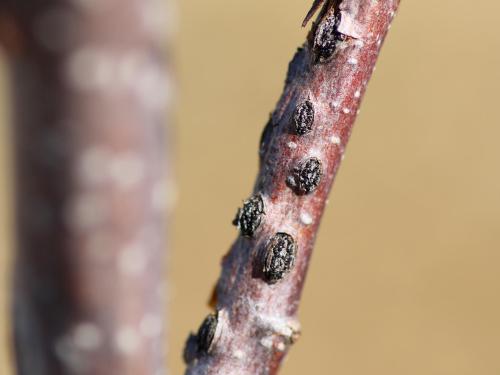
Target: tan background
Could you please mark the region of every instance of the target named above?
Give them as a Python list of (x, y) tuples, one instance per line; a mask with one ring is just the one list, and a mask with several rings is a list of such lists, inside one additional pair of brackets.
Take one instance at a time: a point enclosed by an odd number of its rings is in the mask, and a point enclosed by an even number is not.
[[(372, 81), (322, 225), (300, 312), (304, 333), (286, 361), (282, 374), (402, 375), (500, 375), (500, 235), (499, 231), (500, 203), (500, 118), (498, 88), (500, 84), (500, 33), (497, 27), (500, 4), (494, 0), (475, 2), (460, 0), (423, 1), (405, 0), (393, 26)], [(299, 26), (311, 0), (238, 1), (220, 0), (179, 0), (180, 27), (177, 44), (177, 65), (180, 96), (175, 131), (175, 164), (179, 194), (171, 250), (171, 324), (170, 361), (174, 375), (182, 372), (180, 354), (187, 331), (195, 329), (208, 310), (205, 303), (219, 271), (219, 260), (237, 234), (230, 222), (238, 205), (249, 193), (256, 173), (258, 140), (264, 124), (281, 91), (287, 63), (306, 33)], [(5, 280), (7, 246), (5, 225), (1, 225), (1, 277)], [(222, 167), (234, 171), (230, 179), (220, 181)], [(5, 291), (3, 287), (0, 306), (5, 311)], [(5, 136), (0, 148), (5, 162)], [(6, 327), (3, 323), (0, 332), (5, 341)]]

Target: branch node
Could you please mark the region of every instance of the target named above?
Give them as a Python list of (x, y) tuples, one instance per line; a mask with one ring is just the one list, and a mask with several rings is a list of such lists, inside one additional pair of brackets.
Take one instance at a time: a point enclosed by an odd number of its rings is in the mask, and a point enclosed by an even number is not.
[(268, 316), (258, 316), (258, 325), (261, 332), (264, 332), (264, 337), (260, 340), (262, 345), (262, 339), (271, 336), (278, 336), (284, 338), (288, 345), (295, 343), (299, 338), (301, 334), (301, 329), (300, 322), (295, 319), (285, 319), (280, 317)]

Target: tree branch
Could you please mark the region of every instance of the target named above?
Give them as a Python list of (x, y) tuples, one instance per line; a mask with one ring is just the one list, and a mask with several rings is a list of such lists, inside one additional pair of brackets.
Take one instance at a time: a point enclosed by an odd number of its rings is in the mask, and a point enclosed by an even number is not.
[(161, 374), (165, 373), (163, 284), (166, 184), (164, 118), (168, 81), (165, 74), (164, 35), (165, 24), (163, 2), (154, 0), (108, 0), (86, 1), (49, 0), (3, 0), (0, 18), (1, 40), (8, 53), (13, 88), (17, 211), (17, 250), (15, 257), (14, 323), (18, 374), (31, 375), (82, 374)]
[[(315, 238), (333, 180), (341, 161), (365, 89), (374, 67), (383, 40), (399, 4), (399, 0), (327, 0), (324, 5), (303, 47), (299, 49), (290, 65), (284, 92), (263, 133), (260, 149), (261, 165), (253, 195), (239, 211), (235, 221), (242, 233), (222, 262), (222, 273), (216, 287), (213, 300), (216, 312), (204, 321), (197, 335), (191, 335), (186, 345), (184, 356), (189, 365), (186, 374), (240, 374), (275, 374), (290, 345), (296, 341), (300, 333), (300, 327), (296, 317), (300, 298)], [(316, 0), (305, 22), (323, 2)]]

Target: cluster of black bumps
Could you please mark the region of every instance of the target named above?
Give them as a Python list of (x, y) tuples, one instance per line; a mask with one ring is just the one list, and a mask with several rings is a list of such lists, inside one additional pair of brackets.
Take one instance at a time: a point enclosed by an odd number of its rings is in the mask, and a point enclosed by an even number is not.
[[(260, 257), (260, 262), (265, 282), (269, 284), (274, 284), (283, 279), (286, 274), (290, 272), (295, 263), (297, 248), (295, 241), (291, 235), (279, 231), (269, 241)], [(324, 61), (333, 55), (338, 41), (343, 40), (344, 36), (337, 31), (340, 24), (340, 13), (335, 13), (326, 18), (317, 28), (313, 48), (319, 61)], [(189, 363), (195, 358), (210, 353), (218, 322), (218, 314), (209, 314), (199, 328), (196, 335), (189, 335), (184, 354), (185, 361)], [(315, 191), (320, 184), (323, 173), (321, 161), (316, 158), (309, 158), (294, 168), (292, 178), (292, 186), (297, 194), (309, 194)], [(262, 218), (265, 213), (264, 208), (264, 202), (261, 195), (257, 194), (245, 201), (243, 207), (239, 209), (233, 223), (240, 229), (242, 236), (253, 237), (262, 222)], [(293, 115), (293, 122), (295, 133), (301, 136), (311, 132), (313, 128), (315, 112), (311, 101), (307, 100), (297, 106)], [(260, 153), (262, 158), (265, 151), (272, 128), (272, 120), (270, 120), (264, 130), (260, 144)]]

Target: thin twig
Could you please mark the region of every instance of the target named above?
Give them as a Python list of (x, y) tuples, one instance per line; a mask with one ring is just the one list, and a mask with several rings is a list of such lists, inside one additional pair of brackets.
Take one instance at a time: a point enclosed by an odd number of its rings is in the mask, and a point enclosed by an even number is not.
[[(333, 180), (341, 161), (363, 95), (377, 59), (381, 45), (399, 4), (399, 0), (328, 0), (324, 4), (304, 46), (299, 49), (290, 65), (284, 92), (263, 133), (260, 151), (261, 165), (253, 195), (238, 212), (235, 222), (242, 233), (223, 260), (223, 267), (213, 300), (216, 312), (204, 321), (197, 335), (191, 335), (186, 345), (184, 356), (189, 365), (186, 374), (240, 374), (275, 374), (290, 345), (298, 339), (300, 327), (296, 317), (302, 290), (315, 238)], [(315, 0), (309, 18), (322, 2)]]

